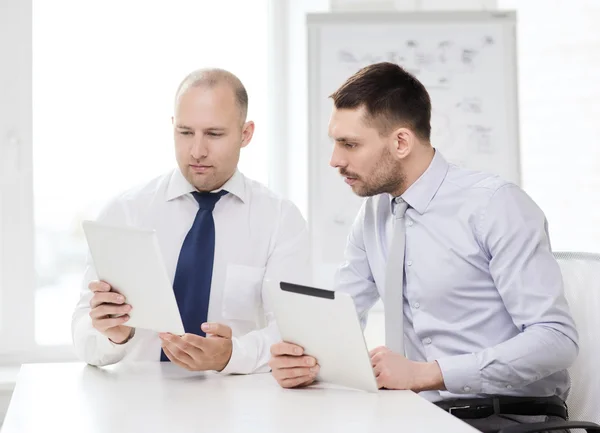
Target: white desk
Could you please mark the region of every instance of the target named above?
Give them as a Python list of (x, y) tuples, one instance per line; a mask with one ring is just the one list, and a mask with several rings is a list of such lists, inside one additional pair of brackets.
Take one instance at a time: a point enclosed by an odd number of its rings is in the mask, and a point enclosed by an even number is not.
[(22, 367), (1, 433), (48, 432), (116, 433), (123, 432), (163, 433), (210, 432), (239, 432), (282, 433), (295, 432), (393, 433), (411, 432), (473, 433), (477, 431), (410, 391), (382, 391), (377, 394), (332, 387), (322, 384), (305, 389), (293, 390), (282, 390), (269, 374), (242, 376), (221, 376), (216, 374), (190, 373), (172, 364), (157, 363), (122, 364), (105, 368), (98, 368), (77, 364), (30, 364)]

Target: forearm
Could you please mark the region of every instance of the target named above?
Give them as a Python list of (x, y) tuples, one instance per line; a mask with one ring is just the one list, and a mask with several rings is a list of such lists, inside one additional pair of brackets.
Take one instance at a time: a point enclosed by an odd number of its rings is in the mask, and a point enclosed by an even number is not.
[(414, 383), (411, 387), (411, 390), (415, 392), (427, 391), (444, 390), (446, 389), (444, 383), (443, 376), (440, 367), (436, 361), (430, 362), (415, 362), (415, 366), (413, 376)]
[(477, 353), (460, 355), (438, 359), (445, 386), (450, 392), (458, 394), (472, 394), (476, 393), (495, 394), (501, 394), (512, 389), (518, 389), (569, 367), (574, 361), (578, 352), (578, 348), (575, 342), (565, 335), (555, 329), (542, 325), (535, 325), (507, 341)]
[(270, 349), (272, 345), (280, 341), (280, 336), (277, 328), (275, 322), (271, 322), (267, 327), (260, 330), (253, 331), (243, 336), (232, 338), (232, 354), (227, 366), (220, 372), (224, 374), (246, 374), (268, 372), (269, 370), (268, 363), (270, 359)]
[(79, 310), (74, 313), (72, 323), (72, 336), (74, 349), (78, 358), (91, 365), (100, 366), (109, 365), (121, 361), (124, 357), (131, 341), (128, 341), (124, 344), (116, 344), (112, 342), (105, 336), (92, 327), (90, 317), (83, 311)]

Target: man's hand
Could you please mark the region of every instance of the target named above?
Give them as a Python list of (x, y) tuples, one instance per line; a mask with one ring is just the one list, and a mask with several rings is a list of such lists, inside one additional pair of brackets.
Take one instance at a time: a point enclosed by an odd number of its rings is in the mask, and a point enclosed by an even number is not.
[(232, 354), (232, 332), (231, 328), (225, 325), (216, 323), (203, 323), (202, 330), (206, 332), (207, 337), (203, 337), (198, 335), (187, 333), (182, 336), (179, 336), (168, 333), (164, 333), (158, 334), (162, 341), (162, 347), (165, 354), (174, 364), (191, 371), (206, 371), (211, 370), (222, 371), (228, 364)]
[(116, 344), (122, 344), (131, 338), (135, 328), (123, 325), (128, 321), (130, 317), (127, 313), (131, 312), (131, 305), (125, 303), (125, 297), (122, 295), (111, 290), (111, 286), (105, 282), (99, 281), (92, 281), (88, 287), (94, 294), (90, 302), (91, 310), (89, 314), (92, 320), (92, 326)]
[(411, 390), (417, 392), (429, 390), (445, 390), (443, 378), (441, 371), (437, 362), (419, 362), (411, 361), (402, 355), (394, 353), (385, 347), (378, 347), (370, 352), (372, 365), (377, 379), (377, 383), (379, 388), (403, 390)]
[(272, 375), (283, 388), (292, 388), (296, 387), (307, 386), (314, 382), (320, 368), (315, 358), (308, 356), (303, 356), (304, 351), (302, 347), (289, 343), (281, 342), (271, 346), (271, 353), (272, 357), (268, 364), (272, 370)]

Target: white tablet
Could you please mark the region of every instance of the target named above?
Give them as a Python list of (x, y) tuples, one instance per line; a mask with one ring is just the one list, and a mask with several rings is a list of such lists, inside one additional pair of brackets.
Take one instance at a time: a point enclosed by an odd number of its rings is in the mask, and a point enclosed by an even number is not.
[(128, 326), (181, 335), (185, 333), (171, 282), (162, 259), (155, 231), (128, 227), (115, 227), (91, 221), (83, 221), (82, 225), (85, 233), (92, 258), (99, 279), (108, 283), (116, 291), (124, 295), (127, 303), (131, 305), (130, 320), (125, 324)]
[(315, 357), (320, 365), (318, 380), (348, 387), (377, 393), (378, 389), (369, 354), (352, 297), (348, 294), (272, 280), (266, 280), (272, 300), (272, 305), (278, 327), (283, 340), (303, 347), (306, 354)]

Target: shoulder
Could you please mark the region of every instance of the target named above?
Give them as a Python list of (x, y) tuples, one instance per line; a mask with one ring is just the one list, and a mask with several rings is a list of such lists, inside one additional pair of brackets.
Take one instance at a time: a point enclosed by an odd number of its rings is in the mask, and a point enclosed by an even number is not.
[(268, 219), (285, 220), (291, 219), (305, 223), (305, 220), (297, 206), (290, 200), (283, 197), (266, 186), (259, 182), (244, 176), (246, 192), (246, 199), (253, 212), (259, 212), (263, 217)]
[(100, 211), (97, 220), (109, 223), (128, 223), (131, 215), (140, 211), (148, 209), (157, 199), (164, 200), (169, 181), (172, 175), (172, 170), (148, 181), (134, 186), (112, 197)]
[(450, 164), (444, 184), (444, 189), (460, 192), (470, 198), (481, 198), (484, 202), (490, 199), (500, 189), (513, 186), (518, 188), (515, 184), (510, 182), (495, 174), (479, 171), (466, 169)]

